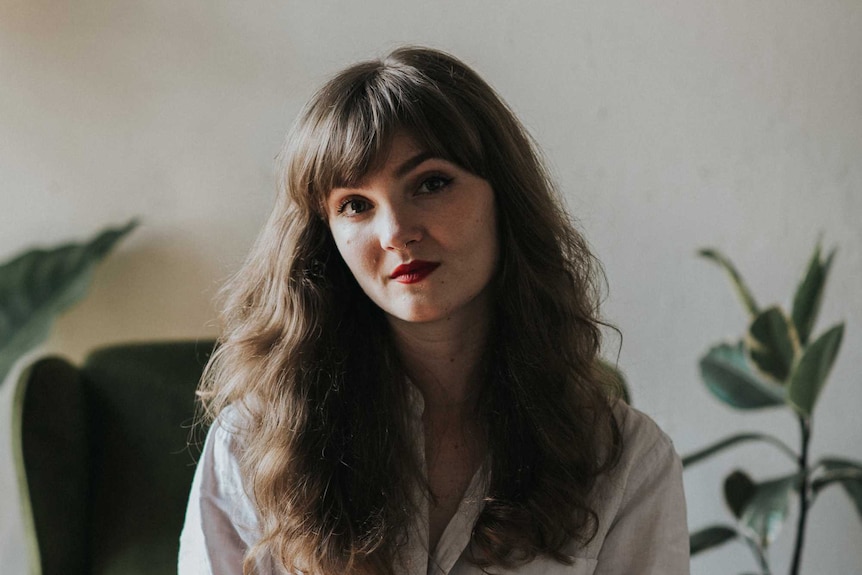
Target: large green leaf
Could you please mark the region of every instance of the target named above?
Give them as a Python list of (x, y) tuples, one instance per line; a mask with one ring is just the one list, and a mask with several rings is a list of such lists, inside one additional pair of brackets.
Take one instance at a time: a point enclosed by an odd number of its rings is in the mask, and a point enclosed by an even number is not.
[(682, 463), (684, 467), (691, 465), (739, 443), (751, 441), (762, 441), (768, 443), (777, 447), (795, 461), (799, 458), (796, 453), (784, 443), (780, 440), (770, 435), (759, 433), (741, 433), (729, 437), (714, 443), (700, 450), (682, 457)]
[(828, 330), (807, 347), (793, 370), (787, 388), (788, 400), (804, 417), (810, 417), (812, 413), (820, 392), (825, 384), (841, 345), (844, 329), (843, 322)]
[(831, 251), (825, 260), (821, 260), (821, 247), (819, 241), (807, 268), (806, 275), (798, 287), (793, 300), (792, 318), (802, 345), (806, 345), (817, 319), (828, 274), (835, 254), (835, 250)]
[(722, 544), (737, 537), (737, 531), (733, 527), (722, 525), (714, 525), (699, 530), (690, 534), (690, 554), (693, 555)]
[(798, 337), (791, 321), (779, 307), (773, 306), (758, 314), (752, 323), (747, 334), (746, 342), (751, 359), (754, 364), (765, 376), (779, 382), (784, 382), (790, 374), (792, 366), (799, 349)]
[(812, 489), (816, 496), (823, 488), (836, 483), (841, 484), (844, 489), (853, 502), (860, 517), (862, 520), (862, 463), (838, 458), (829, 458), (821, 461), (820, 465), (825, 469), (824, 473), (812, 482)]
[(740, 518), (740, 525), (742, 532), (758, 543), (761, 549), (767, 548), (777, 537), (786, 519), (789, 510), (791, 495), (799, 488), (800, 480), (800, 473), (796, 473), (762, 483), (755, 484), (754, 492), (745, 505)]
[(782, 387), (763, 380), (752, 371), (748, 364), (741, 341), (738, 345), (720, 344), (710, 349), (700, 361), (701, 375), (708, 389), (720, 400), (733, 407), (740, 409), (753, 409), (781, 405), (785, 405), (785, 392)]
[(724, 269), (730, 278), (734, 288), (747, 311), (751, 316), (755, 316), (760, 312), (753, 296), (740, 275), (730, 260), (717, 250), (709, 248), (699, 250), (699, 255), (714, 262)]
[(106, 230), (85, 244), (68, 244), (49, 250), (39, 249), (31, 250), (0, 266), (0, 381), (1, 383), (16, 360), (45, 339), (55, 318), (62, 312), (84, 297), (89, 287), (95, 267), (119, 240), (131, 231), (136, 225), (134, 221), (120, 228)]

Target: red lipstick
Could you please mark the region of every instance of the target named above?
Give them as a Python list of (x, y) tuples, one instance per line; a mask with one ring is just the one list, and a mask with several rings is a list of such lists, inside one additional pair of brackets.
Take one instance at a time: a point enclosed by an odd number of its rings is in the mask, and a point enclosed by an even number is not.
[(431, 262), (419, 260), (416, 260), (400, 265), (394, 269), (389, 278), (401, 283), (410, 284), (420, 282), (433, 272), (440, 264), (435, 262)]

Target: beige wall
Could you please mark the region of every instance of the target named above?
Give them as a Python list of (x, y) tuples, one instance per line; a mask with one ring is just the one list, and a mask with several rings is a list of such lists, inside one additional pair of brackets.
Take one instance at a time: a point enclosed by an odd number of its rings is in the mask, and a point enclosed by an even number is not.
[[(696, 359), (712, 342), (741, 333), (744, 318), (722, 274), (693, 255), (698, 246), (717, 245), (733, 257), (762, 301), (787, 303), (818, 234), (840, 249), (819, 327), (847, 319), (844, 348), (818, 411), (813, 449), (861, 459), (862, 257), (862, 5), (857, 0), (725, 2), (690, 1), (440, 2), (272, 2), (0, 0), (0, 260), (27, 246), (85, 237), (106, 225), (138, 216), (144, 222), (100, 270), (90, 297), (60, 321), (47, 348), (77, 358), (92, 347), (114, 341), (213, 335), (216, 326), (210, 301), (219, 282), (237, 267), (269, 209), (273, 188), (272, 159), (297, 109), (324, 77), (344, 65), (408, 41), (448, 49), (476, 67), (505, 96), (542, 145), (570, 205), (606, 267), (611, 290), (604, 310), (625, 334), (620, 362), (631, 380), (636, 404), (660, 422), (683, 453), (738, 429), (766, 429), (795, 441), (795, 424), (787, 414), (740, 415), (715, 404), (699, 382)], [(826, 492), (813, 512), (804, 573), (856, 573), (862, 563), (862, 524), (838, 489)], [(748, 467), (758, 478), (782, 472), (785, 463), (765, 448), (747, 447), (686, 473), (690, 523), (698, 527), (727, 517), (718, 498), (721, 478), (734, 466)], [(25, 572), (6, 428), (0, 442), (0, 565), (11, 575)], [(754, 570), (746, 550), (737, 544), (695, 560), (695, 573), (714, 574)], [(785, 572), (792, 537), (786, 532), (774, 551), (776, 572)], [(8, 389), (3, 389), (3, 422), (8, 422)]]

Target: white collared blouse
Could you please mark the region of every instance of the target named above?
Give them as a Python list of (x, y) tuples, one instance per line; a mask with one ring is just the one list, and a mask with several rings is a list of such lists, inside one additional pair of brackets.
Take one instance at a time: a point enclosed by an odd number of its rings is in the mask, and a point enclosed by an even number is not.
[[(600, 520), (597, 535), (585, 546), (580, 547), (573, 541), (562, 551), (576, 559), (570, 566), (544, 557), (510, 570), (491, 567), (484, 572), (492, 574), (599, 575), (689, 575), (689, 544), (680, 460), (670, 440), (648, 416), (620, 402), (615, 410), (623, 433), (624, 449), (617, 467), (598, 479), (592, 505)], [(230, 407), (209, 431), (193, 482), (180, 544), (179, 575), (241, 575), (244, 553), (259, 537), (257, 515), (253, 501), (244, 487), (238, 466), (240, 445), (236, 437), (223, 422), (231, 417)], [(469, 561), (467, 549), (472, 535), (472, 528), (481, 510), (486, 487), (485, 476), (481, 468), (473, 477), (457, 511), (446, 528), (433, 552), (428, 551), (428, 498), (416, 496), (421, 510), (410, 527), (408, 543), (399, 556), (398, 572), (407, 575), (481, 575), (483, 571)], [(422, 398), (413, 387), (415, 449), (424, 463), (424, 435), (421, 428)], [(258, 566), (261, 575), (280, 575), (284, 574), (271, 560)]]

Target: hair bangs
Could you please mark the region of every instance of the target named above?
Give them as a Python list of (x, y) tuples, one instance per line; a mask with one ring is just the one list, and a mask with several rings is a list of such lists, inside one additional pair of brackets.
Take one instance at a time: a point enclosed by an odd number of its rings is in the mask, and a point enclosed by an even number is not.
[(323, 215), (326, 198), (334, 188), (360, 186), (363, 179), (382, 165), (387, 159), (395, 133), (406, 132), (422, 147), (435, 156), (452, 162), (485, 178), (483, 146), (477, 126), (464, 114), (465, 104), (457, 101), (458, 94), (448, 94), (429, 78), (391, 66), (384, 65), (337, 76), (314, 97), (295, 130), (293, 140), (285, 151), (285, 157), (290, 158), (290, 164), (287, 168), (288, 190), (294, 201)]

